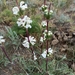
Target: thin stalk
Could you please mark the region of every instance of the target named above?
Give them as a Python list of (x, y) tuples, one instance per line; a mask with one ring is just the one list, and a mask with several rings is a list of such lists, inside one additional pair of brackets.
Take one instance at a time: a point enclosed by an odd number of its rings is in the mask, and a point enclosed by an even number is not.
[(46, 0), (44, 0), (44, 6), (46, 4)]
[[(46, 71), (48, 71), (48, 58), (46, 58)], [(48, 38), (46, 44), (47, 55), (48, 55)], [(48, 34), (48, 26), (49, 20), (47, 18), (47, 36)], [(46, 57), (47, 57), (48, 56), (46, 56)]]
[[(28, 39), (29, 44), (30, 42), (29, 37), (29, 33), (27, 28), (26, 30), (27, 37)], [(30, 49), (32, 53), (32, 60), (34, 55), (32, 47), (30, 45)]]
[[(48, 58), (46, 58), (46, 71), (48, 71)], [(49, 19), (47, 19), (47, 29), (46, 27), (47, 31), (47, 36), (48, 34), (48, 29)], [(47, 46), (46, 44), (47, 48), (46, 46), (47, 51), (47, 55), (48, 55), (48, 39), (47, 40), (47, 44), (46, 42)], [(51, 6), (51, 2), (48, 9), (48, 13), (49, 13)], [(47, 57), (47, 56), (46, 56), (46, 57)]]
[(0, 47), (8, 60), (11, 62), (11, 60), (8, 55), (4, 47), (2, 46), (0, 46)]
[[(46, 0), (44, 0), (44, 7), (46, 4)], [(45, 19), (45, 16), (42, 18)]]
[(48, 11), (49, 13), (51, 6), (51, 2), (49, 5)]
[(19, 8), (18, 0), (16, 0), (16, 3)]

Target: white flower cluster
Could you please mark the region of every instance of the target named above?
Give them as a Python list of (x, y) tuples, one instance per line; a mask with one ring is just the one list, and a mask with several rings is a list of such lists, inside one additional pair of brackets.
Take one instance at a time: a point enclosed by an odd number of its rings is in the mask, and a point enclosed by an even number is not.
[(5, 43), (5, 39), (3, 39), (3, 36), (0, 36), (0, 43), (1, 45), (4, 41)]
[(48, 15), (52, 15), (53, 14), (53, 10), (48, 11), (48, 10), (47, 8), (44, 12), (44, 14)]
[(46, 50), (41, 54), (43, 58), (45, 58), (50, 55), (53, 54), (53, 49), (49, 48), (48, 51), (48, 56), (47, 54), (47, 50)]
[(25, 37), (25, 40), (24, 40), (22, 45), (27, 48), (29, 48), (31, 43), (31, 45), (34, 45), (36, 41), (36, 39), (34, 37), (29, 36), (29, 40), (28, 37)]
[(44, 40), (44, 38), (42, 37), (40, 37), (40, 42), (43, 42)]
[[(47, 30), (46, 30), (43, 33), (44, 36), (43, 37), (40, 37), (40, 42), (42, 42), (46, 40), (46, 36), (51, 36), (52, 35), (52, 32), (50, 31), (47, 32)], [(48, 34), (47, 33), (48, 33)]]
[(47, 26), (47, 22), (46, 21), (42, 21), (41, 24), (43, 27)]
[(48, 31), (48, 36), (51, 36), (52, 34), (52, 32), (50, 31)]
[(48, 7), (48, 6), (43, 4), (41, 7), (41, 8), (43, 11), (47, 9)]
[(29, 7), (27, 5), (27, 3), (26, 5), (24, 1), (21, 1), (20, 3), (20, 7), (23, 11), (24, 10)]
[(17, 22), (18, 26), (25, 27), (26, 29), (31, 28), (31, 25), (29, 25), (33, 22), (32, 21), (26, 14), (26, 17), (25, 15), (23, 19), (19, 18)]
[(14, 6), (12, 10), (14, 15), (18, 15), (18, 13), (20, 10), (20, 9), (22, 10), (26, 10), (24, 9), (28, 8), (27, 3), (26, 5), (24, 1), (21, 1), (20, 4), (20, 8), (19, 10), (19, 7), (15, 6), (15, 8)]
[(52, 32), (50, 31), (45, 30), (43, 33), (46, 38), (48, 32), (48, 36), (52, 35)]
[(53, 14), (53, 10), (49, 10), (49, 6), (45, 5), (42, 5), (41, 7), (45, 17), (48, 19), (50, 19), (51, 18)]
[(19, 9), (18, 7), (14, 7), (12, 10), (14, 15), (18, 15)]

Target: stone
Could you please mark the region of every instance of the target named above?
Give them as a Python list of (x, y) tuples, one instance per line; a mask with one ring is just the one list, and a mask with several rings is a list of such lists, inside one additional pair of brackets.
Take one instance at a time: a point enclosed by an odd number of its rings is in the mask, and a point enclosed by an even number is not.
[(68, 41), (68, 37), (65, 35), (63, 38), (64, 41)]
[(53, 39), (56, 39), (56, 36), (54, 34), (52, 35)]
[(75, 43), (75, 38), (72, 38), (70, 41), (70, 43)]
[(51, 44), (54, 45), (58, 44), (59, 41), (56, 39), (54, 39)]
[(54, 34), (58, 36), (60, 35), (60, 32), (59, 31), (55, 31)]
[(67, 49), (68, 47), (68, 45), (62, 45), (64, 46), (62, 47)]
[(67, 50), (65, 48), (61, 48), (61, 52), (63, 52)]
[(68, 36), (69, 39), (73, 38), (71, 37), (73, 36)]
[(75, 32), (73, 32), (74, 37), (75, 36)]
[(62, 41), (62, 38), (60, 34), (58, 37), (59, 42), (60, 41)]
[(74, 62), (71, 66), (74, 71), (75, 71), (75, 64)]

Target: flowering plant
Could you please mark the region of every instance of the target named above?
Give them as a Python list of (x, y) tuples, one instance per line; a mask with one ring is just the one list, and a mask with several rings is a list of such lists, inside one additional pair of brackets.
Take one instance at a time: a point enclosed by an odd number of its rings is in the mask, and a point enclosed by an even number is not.
[[(18, 4), (18, 0), (16, 0), (17, 4), (18, 5), (12, 8), (13, 16), (14, 16), (13, 20), (15, 20), (15, 22), (12, 28), (6, 28), (8, 35), (7, 33), (7, 37), (10, 38), (6, 40), (6, 43), (4, 38), (2, 37), (4, 36), (0, 36), (0, 47), (1, 49), (4, 53), (7, 58), (10, 62), (13, 61), (12, 64), (13, 66), (17, 64), (14, 63), (16, 63), (21, 67), (24, 74), (25, 75), (61, 75), (62, 69), (63, 71), (62, 75), (67, 74), (71, 73), (71, 72), (66, 65), (61, 62), (62, 63), (58, 63), (64, 59), (66, 59), (66, 55), (61, 59), (58, 61), (57, 57), (54, 57), (57, 55), (53, 53), (55, 52), (54, 49), (52, 48), (52, 44), (54, 42), (56, 42), (56, 40), (52, 41), (52, 42), (51, 44), (50, 42), (52, 39), (51, 40), (52, 34), (54, 39), (55, 38), (53, 34), (51, 29), (50, 30), (51, 26), (49, 29), (49, 26), (51, 22), (52, 20), (53, 22), (53, 14), (54, 12), (51, 7), (51, 2), (50, 5), (46, 4), (46, 0), (44, 0), (44, 4), (41, 7), (42, 12), (43, 16), (44, 17), (40, 19), (38, 18), (39, 16), (42, 17), (42, 15), (39, 15), (38, 17), (38, 12), (36, 9), (36, 15), (31, 12), (32, 11), (34, 12), (31, 7), (29, 8), (30, 5), (26, 4), (26, 2), (22, 1)], [(6, 51), (3, 45), (4, 41), (6, 44), (4, 45), (6, 46), (10, 44), (12, 49), (14, 50), (15, 48), (16, 52), (12, 52), (14, 53), (10, 55), (14, 57), (9, 57), (9, 55), (7, 55)], [(65, 72), (64, 68), (68, 68), (67, 69), (65, 70), (69, 72)], [(29, 52), (26, 52), (27, 50)], [(26, 51), (24, 51), (25, 49)], [(20, 52), (21, 50), (21, 54)], [(22, 74), (21, 72), (20, 74)], [(13, 59), (10, 59), (11, 58)]]
[[(52, 37), (52, 32), (49, 30), (44, 28), (48, 28), (48, 21), (50, 18), (49, 19), (47, 18), (43, 21), (41, 22), (43, 23), (36, 24), (37, 22), (36, 21), (32, 19), (32, 17), (25, 14), (25, 10), (28, 9), (28, 5), (23, 1), (21, 1), (19, 5), (17, 3), (17, 6), (13, 7), (12, 10), (13, 14), (16, 18), (16, 24), (15, 22), (16, 27), (13, 26), (12, 29), (13, 31), (17, 32), (15, 31), (18, 30), (18, 34), (20, 30), (21, 31), (22, 29), (23, 33), (24, 34), (20, 34), (18, 35), (22, 38), (21, 42), (23, 42), (21, 44), (23, 48), (30, 50), (31, 54), (31, 59), (36, 62), (39, 61), (39, 60), (41, 56), (45, 58), (46, 60), (46, 65), (47, 63), (46, 68), (46, 72), (47, 70), (47, 65), (48, 67), (47, 61), (47, 57), (51, 56), (53, 54), (53, 50), (51, 48), (47, 48), (49, 47), (48, 44), (48, 37), (49, 39), (51, 35)], [(38, 42), (38, 43), (42, 42), (43, 45), (44, 41), (47, 42), (47, 47), (44, 52), (42, 51), (39, 55), (38, 57), (36, 50), (34, 50), (35, 47), (36, 49), (40, 46), (37, 44), (37, 41), (38, 41), (36, 35), (35, 37), (33, 36), (34, 34), (32, 31), (33, 29), (35, 33), (37, 30), (40, 31), (40, 28), (44, 30), (42, 31), (41, 29), (41, 33), (37, 36), (44, 35), (40, 37), (42, 38), (38, 38), (40, 42)], [(52, 12), (49, 13), (51, 14), (49, 15), (48, 14), (49, 12), (46, 12), (46, 11), (48, 8), (48, 6), (44, 5), (42, 7), (43, 13), (47, 13), (45, 14), (49, 16), (53, 15), (52, 14)], [(4, 42), (4, 41), (1, 37), (2, 41), (0, 42)], [(16, 29), (14, 31), (13, 27)], [(12, 36), (13, 39), (10, 40), (12, 40), (15, 38)], [(30, 33), (32, 32), (32, 34)], [(16, 28), (17, 26), (17, 29)]]

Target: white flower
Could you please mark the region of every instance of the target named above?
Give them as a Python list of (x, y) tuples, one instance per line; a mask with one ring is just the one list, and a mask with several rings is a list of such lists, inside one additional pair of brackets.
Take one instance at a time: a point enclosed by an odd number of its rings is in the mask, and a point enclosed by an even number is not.
[(25, 26), (25, 20), (20, 18), (19, 18), (17, 22), (18, 26), (26, 27)]
[(24, 41), (22, 45), (25, 47), (29, 48), (29, 42)]
[(22, 19), (20, 17), (17, 22), (18, 26), (21, 26), (22, 24)]
[(32, 27), (30, 24), (32, 23), (32, 20), (26, 15), (27, 16), (23, 16), (25, 17), (21, 19), (20, 17), (17, 22), (18, 26), (21, 26), (27, 29), (29, 28), (33, 28)]
[(37, 40), (33, 37), (29, 36), (29, 40), (32, 45), (34, 45), (36, 41)]
[(4, 38), (3, 40), (3, 36), (0, 36), (0, 44), (6, 41), (5, 40)]
[(53, 10), (50, 10), (50, 14), (53, 14)]
[(20, 7), (23, 11), (24, 10), (29, 7), (27, 5), (27, 3), (26, 5), (24, 1), (21, 1), (20, 3)]
[(50, 55), (53, 54), (53, 49), (49, 48), (48, 51)]
[[(43, 58), (46, 58), (47, 54), (47, 50), (46, 50), (41, 54)], [(49, 48), (48, 51), (49, 55), (53, 54), (53, 49)]]
[(44, 27), (45, 26), (47, 26), (47, 22), (46, 21), (42, 21), (41, 25)]
[(27, 21), (28, 17), (29, 18), (26, 14), (23, 19)]
[(46, 35), (44, 35), (44, 40), (46, 40)]
[(46, 36), (47, 30), (44, 30), (43, 34), (45, 35), (43, 36)]
[(46, 30), (43, 32), (46, 33), (48, 31)]
[(37, 40), (33, 37), (29, 36), (29, 40), (28, 42), (28, 37), (25, 37), (25, 39), (22, 44), (23, 46), (29, 48), (30, 43), (32, 45), (34, 45), (36, 41)]
[(48, 6), (43, 4), (41, 7), (44, 8), (44, 7), (48, 7)]
[(26, 24), (25, 28), (28, 29), (28, 28), (32, 28), (31, 25), (27, 24)]
[(47, 9), (48, 7), (48, 6), (43, 4), (41, 7), (43, 9)]
[(26, 17), (25, 15), (23, 19), (25, 20), (25, 22), (29, 24), (33, 22), (32, 21), (26, 14)]
[(18, 15), (19, 9), (18, 7), (13, 7), (13, 9), (12, 10), (14, 15)]
[[(47, 30), (44, 30), (43, 34), (44, 36), (44, 41), (46, 38), (47, 34)], [(48, 31), (48, 36), (52, 35), (52, 32), (50, 31)]]
[(48, 11), (48, 10), (47, 8), (44, 12), (47, 16), (49, 12), (49, 15), (52, 15), (53, 14), (53, 10)]
[(48, 31), (48, 36), (52, 35), (52, 32), (50, 31)]
[(33, 52), (34, 54), (34, 60), (37, 60), (37, 58), (35, 54), (35, 52)]
[(47, 8), (44, 12), (47, 16), (48, 14), (48, 10)]
[(44, 37), (44, 41), (45, 39), (46, 41), (47, 31), (46, 29), (43, 33)]
[(28, 25), (29, 24), (32, 23), (32, 20), (28, 19), (30, 20), (27, 20)]
[(43, 42), (44, 41), (43, 37), (40, 37), (40, 42)]
[(27, 48), (29, 48), (29, 44), (28, 39), (29, 38), (25, 37), (25, 40), (24, 40), (22, 45)]
[(47, 52), (48, 51), (45, 51), (41, 54), (43, 58), (46, 58)]

